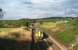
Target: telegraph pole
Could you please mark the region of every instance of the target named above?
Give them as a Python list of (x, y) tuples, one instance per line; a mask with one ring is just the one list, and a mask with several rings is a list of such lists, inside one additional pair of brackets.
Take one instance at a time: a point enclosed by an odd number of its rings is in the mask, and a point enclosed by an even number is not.
[(32, 26), (32, 39), (31, 46), (31, 50), (35, 50), (35, 41), (34, 37), (35, 31), (35, 23), (33, 21)]
[(0, 18), (3, 18), (4, 15), (3, 10), (4, 9), (0, 8)]

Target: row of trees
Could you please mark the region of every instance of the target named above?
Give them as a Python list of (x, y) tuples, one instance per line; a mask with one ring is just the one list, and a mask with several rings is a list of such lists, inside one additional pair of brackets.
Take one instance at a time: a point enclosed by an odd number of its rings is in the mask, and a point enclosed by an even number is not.
[(28, 26), (30, 22), (27, 20), (22, 20), (24, 19), (20, 20), (0, 20), (0, 27), (4, 28), (7, 27), (17, 27)]

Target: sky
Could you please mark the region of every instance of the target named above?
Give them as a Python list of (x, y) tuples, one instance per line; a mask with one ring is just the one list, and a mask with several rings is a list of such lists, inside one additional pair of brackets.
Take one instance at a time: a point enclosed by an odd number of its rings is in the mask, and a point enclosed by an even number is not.
[(0, 0), (0, 8), (2, 8), (5, 15), (4, 15), (3, 19), (14, 19), (27, 18), (32, 18), (30, 19), (39, 18), (52, 17), (57, 17), (55, 16), (59, 17), (62, 16), (60, 17), (65, 17), (65, 16), (69, 17), (69, 16), (73, 17), (77, 17), (78, 15), (78, 0)]

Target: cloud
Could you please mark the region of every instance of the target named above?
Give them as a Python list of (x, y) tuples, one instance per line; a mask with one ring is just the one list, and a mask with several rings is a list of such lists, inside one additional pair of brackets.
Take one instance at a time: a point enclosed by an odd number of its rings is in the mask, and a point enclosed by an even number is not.
[[(0, 3), (0, 7), (6, 12), (5, 15), (5, 17), (3, 18), (8, 19), (21, 18), (28, 18), (26, 17), (31, 16), (32, 10), (31, 12), (31, 7), (32, 7), (30, 3), (26, 2), (24, 3), (25, 0), (19, 0), (21, 1), (17, 0), (0, 0), (0, 2), (4, 2), (2, 3)], [(27, 3), (27, 4), (26, 5), (26, 3)], [(20, 17), (19, 18), (19, 16), (20, 16)]]
[[(77, 5), (78, 5), (78, 1), (76, 0), (73, 1), (73, 0), (43, 0), (42, 2), (41, 0), (33, 0), (33, 3), (35, 3), (35, 5), (34, 8), (35, 10), (33, 10), (34, 12), (33, 12), (33, 15), (36, 15), (38, 17), (38, 16), (43, 17), (44, 16), (45, 17), (45, 16), (48, 16), (48, 17), (62, 16), (62, 17), (65, 17), (65, 16), (77, 17), (78, 16), (78, 11), (77, 10), (78, 10), (78, 6)], [(38, 10), (38, 11), (35, 11)], [(37, 14), (34, 13), (37, 13)], [(39, 11), (39, 10), (41, 10)], [(44, 14), (46, 14), (44, 15)], [(42, 15), (43, 14), (43, 15)], [(41, 16), (40, 15), (41, 15)]]
[(64, 16), (62, 17), (67, 16), (78, 16), (78, 8), (77, 4), (78, 6), (78, 1), (76, 0), (72, 1), (74, 0), (0, 0), (0, 7), (3, 8), (4, 11), (6, 12), (5, 15), (4, 19), (11, 19), (24, 18), (38, 18), (49, 17), (60, 16)]
[[(36, 0), (33, 0), (33, 3), (36, 5), (33, 5), (33, 13), (32, 13), (34, 17), (35, 14), (38, 18), (38, 16), (42, 17), (46, 17), (46, 16), (50, 17), (55, 16), (64, 16), (65, 10), (64, 5), (63, 5), (65, 1), (63, 0), (48, 0), (50, 1), (46, 0), (42, 0), (44, 1), (39, 0), (35, 1)], [(62, 4), (62, 2), (63, 2), (63, 3)]]

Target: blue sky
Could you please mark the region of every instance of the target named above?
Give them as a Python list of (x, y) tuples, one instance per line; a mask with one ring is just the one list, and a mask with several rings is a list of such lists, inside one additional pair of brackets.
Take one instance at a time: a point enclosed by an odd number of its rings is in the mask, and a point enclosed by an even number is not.
[(62, 16), (62, 17), (66, 16), (77, 17), (78, 15), (78, 0), (0, 0), (0, 8), (2, 8), (4, 10), (5, 14), (4, 19), (13, 19), (26, 18), (38, 18), (49, 17)]

